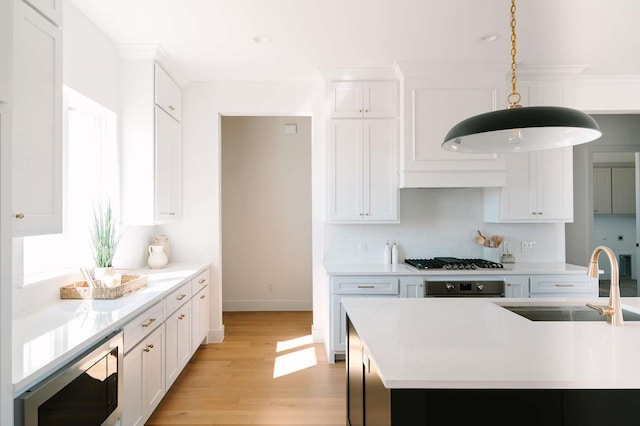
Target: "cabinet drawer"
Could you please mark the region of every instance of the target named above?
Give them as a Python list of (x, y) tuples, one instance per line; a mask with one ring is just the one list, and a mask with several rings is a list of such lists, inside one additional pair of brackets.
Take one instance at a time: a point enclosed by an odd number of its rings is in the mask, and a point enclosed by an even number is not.
[(155, 305), (144, 312), (125, 325), (124, 330), (124, 353), (125, 353), (132, 348), (151, 332), (164, 322), (165, 316), (164, 302), (160, 302)]
[(366, 276), (364, 277), (336, 277), (332, 279), (332, 288), (333, 294), (376, 294), (397, 295), (399, 292), (399, 281), (397, 277), (386, 277)]
[(207, 270), (198, 275), (198, 276), (191, 281), (191, 294), (194, 295), (209, 284), (209, 274), (208, 270)]
[(531, 281), (530, 294), (542, 293), (553, 294), (568, 294), (587, 293), (598, 296), (598, 279), (585, 276), (532, 276)]
[(192, 294), (191, 290), (191, 282), (187, 282), (168, 296), (166, 298), (166, 310), (167, 316), (171, 315), (173, 312), (185, 303), (190, 299)]
[(175, 81), (157, 64), (155, 64), (155, 103), (161, 108), (178, 121), (181, 121), (182, 107), (182, 98), (181, 89)]

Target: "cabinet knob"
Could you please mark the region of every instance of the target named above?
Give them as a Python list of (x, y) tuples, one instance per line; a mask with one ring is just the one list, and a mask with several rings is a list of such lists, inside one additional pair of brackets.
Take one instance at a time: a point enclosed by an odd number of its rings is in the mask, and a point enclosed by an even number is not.
[(197, 282), (200, 284), (203, 284), (206, 280), (205, 279), (201, 279)]
[(363, 111), (363, 109), (359, 109), (359, 112), (362, 113)]
[(530, 214), (534, 215), (537, 215), (537, 212), (533, 212)]
[(18, 219), (22, 219), (26, 216), (22, 213), (18, 213), (13, 216), (14, 217)]
[(168, 108), (173, 111), (174, 109), (175, 111), (175, 107), (171, 105), (169, 105)]
[(367, 109), (364, 110), (365, 114), (366, 113), (370, 111)]
[(205, 295), (201, 295), (200, 298), (200, 299), (204, 299), (205, 297)]
[(185, 317), (184, 313), (183, 315), (182, 313), (178, 318), (179, 320), (183, 320)]
[(543, 214), (543, 212), (539, 212), (536, 214), (541, 215)]

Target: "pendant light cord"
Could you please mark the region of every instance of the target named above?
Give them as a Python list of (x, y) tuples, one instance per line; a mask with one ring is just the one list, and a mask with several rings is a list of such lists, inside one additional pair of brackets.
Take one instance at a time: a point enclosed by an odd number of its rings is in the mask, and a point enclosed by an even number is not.
[(517, 91), (516, 85), (517, 81), (516, 72), (516, 51), (517, 53), (516, 44), (516, 15), (515, 17), (516, 7), (515, 0), (511, 0), (511, 9), (510, 7), (511, 19), (510, 23), (511, 29), (511, 77), (512, 93), (508, 97), (509, 108), (517, 108), (522, 106), (519, 103), (521, 99), (521, 95)]

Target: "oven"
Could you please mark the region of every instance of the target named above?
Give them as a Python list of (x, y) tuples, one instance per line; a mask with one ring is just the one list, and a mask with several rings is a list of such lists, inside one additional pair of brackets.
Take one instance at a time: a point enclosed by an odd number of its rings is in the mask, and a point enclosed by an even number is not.
[(94, 426), (113, 425), (118, 422), (122, 411), (123, 333), (118, 332), (108, 337), (70, 362), (44, 381), (23, 393), (14, 400), (15, 426), (73, 425)]
[[(487, 279), (477, 279), (477, 275), (474, 279), (465, 278), (462, 274), (459, 279), (455, 278), (444, 280), (426, 280), (424, 283), (424, 297), (505, 297), (505, 282), (501, 280)], [(465, 259), (450, 257), (435, 257), (430, 259), (406, 259), (405, 263), (419, 270), (443, 270), (447, 271), (447, 275), (455, 276), (456, 271), (461, 271), (470, 272), (475, 270), (482, 271), (504, 268), (502, 264), (482, 259), (472, 258)]]

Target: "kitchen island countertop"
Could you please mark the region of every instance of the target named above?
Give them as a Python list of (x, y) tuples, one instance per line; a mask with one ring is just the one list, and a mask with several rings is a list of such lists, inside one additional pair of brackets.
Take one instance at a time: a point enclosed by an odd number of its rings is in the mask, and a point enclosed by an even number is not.
[[(603, 320), (599, 322), (565, 322), (531, 321), (499, 306), (511, 303), (538, 305), (548, 303), (583, 305), (588, 302), (600, 305), (608, 304), (608, 298), (574, 299), (436, 298), (412, 299), (366, 298), (347, 298), (342, 303), (363, 344), (368, 357), (375, 363), (384, 386), (391, 389), (640, 389), (640, 371), (637, 367), (640, 350), (640, 322), (625, 322), (624, 326), (612, 327)], [(640, 298), (622, 298), (623, 307), (640, 313)]]
[(503, 264), (503, 268), (464, 270), (431, 269), (421, 270), (404, 263), (395, 264), (373, 263), (325, 263), (324, 267), (328, 275), (391, 275), (418, 276), (441, 275), (449, 275), (453, 273), (457, 275), (529, 275), (546, 274), (557, 275), (586, 274), (587, 268), (582, 266), (564, 263), (550, 262), (517, 262)]

